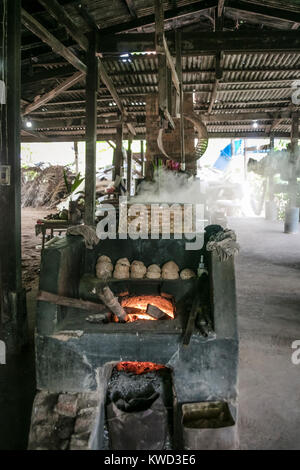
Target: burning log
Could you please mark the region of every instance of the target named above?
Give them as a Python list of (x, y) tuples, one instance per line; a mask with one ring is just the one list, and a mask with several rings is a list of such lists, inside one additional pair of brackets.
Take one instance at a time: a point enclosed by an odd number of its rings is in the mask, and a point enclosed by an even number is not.
[(146, 313), (157, 320), (167, 319), (168, 317), (168, 315), (160, 309), (154, 305), (148, 304), (147, 306)]
[(141, 308), (129, 307), (124, 307), (124, 309), (128, 315), (137, 315), (137, 316), (143, 313), (143, 310), (139, 309)]
[(100, 300), (108, 307), (110, 311), (116, 315), (120, 322), (125, 322), (128, 320), (128, 316), (124, 309), (121, 305), (118, 300), (114, 295), (110, 288), (108, 286), (104, 286), (106, 287), (103, 287), (102, 291), (98, 293)]

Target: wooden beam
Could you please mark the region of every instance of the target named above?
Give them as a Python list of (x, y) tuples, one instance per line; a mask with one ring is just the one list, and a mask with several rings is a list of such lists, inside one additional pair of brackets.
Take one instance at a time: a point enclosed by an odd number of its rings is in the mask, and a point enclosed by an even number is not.
[(128, 140), (127, 160), (127, 194), (130, 198), (131, 188), (132, 169), (132, 149), (131, 147), (132, 143), (132, 139), (130, 136)]
[(51, 293), (47, 291), (39, 291), (36, 298), (37, 301), (41, 301), (48, 302), (52, 304), (59, 305), (72, 308), (86, 310), (90, 312), (97, 313), (103, 313), (108, 311), (106, 306), (102, 304), (94, 302), (88, 301), (83, 300), (76, 298), (67, 297)]
[(86, 159), (85, 182), (85, 208), (84, 221), (86, 225), (94, 225), (95, 221), (95, 210), (96, 188), (96, 152), (97, 130), (97, 95), (99, 79), (98, 74), (98, 61), (96, 55), (96, 36), (95, 32), (91, 32), (89, 39), (89, 45), (87, 57), (88, 70), (86, 80)]
[[(184, 5), (179, 7), (166, 10), (164, 16), (165, 21), (181, 17), (198, 12), (205, 12), (211, 8), (215, 8), (217, 4), (217, 0), (202, 0), (188, 5)], [(151, 14), (149, 15), (145, 15), (128, 22), (105, 28), (101, 28), (101, 36), (110, 34), (114, 35), (114, 34), (131, 30), (139, 28), (145, 26), (150, 25), (155, 23), (155, 14)]]
[(300, 8), (293, 10), (289, 10), (285, 2), (283, 2), (283, 8), (270, 7), (264, 4), (245, 2), (238, 0), (228, 0), (226, 6), (229, 8), (252, 13), (263, 16), (273, 18), (277, 18), (286, 21), (295, 22), (300, 23)]
[(216, 99), (218, 88), (219, 81), (220, 80), (216, 79), (214, 85), (212, 92), (211, 91), (210, 101), (208, 109), (208, 114), (210, 114), (211, 113)]
[(172, 80), (175, 87), (178, 95), (180, 94), (180, 85), (179, 80), (175, 67), (173, 60), (173, 58), (170, 53), (164, 34), (163, 36), (163, 44), (166, 57), (167, 61), (167, 63), (171, 71)]
[(165, 119), (174, 130), (175, 125), (173, 120), (168, 109), (168, 101), (167, 78), (167, 59), (165, 51), (164, 42), (164, 16), (163, 3), (159, 0), (155, 0), (155, 47), (158, 58), (158, 99), (160, 114), (163, 120)]
[(181, 45), (181, 32), (177, 31), (175, 33), (176, 62), (176, 69), (179, 81), (180, 87), (180, 91), (179, 96), (176, 101), (176, 116), (178, 117), (177, 113), (179, 112), (180, 120), (180, 138), (181, 160), (182, 165), (184, 170), (185, 160), (185, 153), (184, 130), (184, 126), (183, 103), (183, 79), (182, 68)]
[(49, 12), (51, 16), (55, 18), (60, 25), (64, 26), (67, 31), (71, 36), (80, 46), (83, 50), (87, 51), (88, 47), (88, 40), (85, 35), (81, 32), (79, 28), (75, 26), (75, 25), (63, 6), (59, 4), (58, 0), (38, 0), (41, 5)]
[(114, 180), (117, 176), (121, 176), (122, 165), (123, 161), (123, 153), (122, 149), (123, 145), (123, 129), (122, 122), (118, 127), (117, 125), (116, 134), (116, 148), (114, 154), (114, 160), (113, 165), (114, 163), (114, 174), (113, 176)]
[(66, 65), (58, 68), (50, 69), (46, 69), (41, 71), (35, 72), (31, 75), (28, 72), (27, 66), (22, 69), (21, 83), (23, 89), (29, 85), (43, 81), (63, 78), (74, 74), (74, 67), (66, 63)]
[(94, 18), (84, 6), (82, 1), (78, 2), (76, 2), (75, 7), (78, 12), (82, 17), (84, 19), (90, 30), (94, 31), (98, 31), (98, 26)]
[(58, 40), (43, 26), (35, 19), (22, 8), (21, 10), (22, 22), (27, 29), (37, 36), (44, 42), (52, 48), (54, 52), (62, 56), (71, 64), (77, 69), (85, 73), (86, 73), (87, 69), (86, 65), (70, 50), (66, 47)]
[(107, 140), (107, 142), (112, 149), (115, 150), (116, 148), (115, 144), (109, 140)]
[(142, 170), (142, 176), (145, 176), (145, 166), (144, 149), (144, 141), (142, 140), (140, 140), (140, 151)]
[[(23, 10), (22, 11), (22, 16), (24, 25), (49, 45), (58, 53), (65, 57), (73, 65), (86, 73), (86, 65), (81, 62), (81, 67), (78, 67), (76, 60), (74, 60), (75, 55), (66, 48), (40, 24), (36, 20)], [(83, 49), (86, 51), (88, 46), (88, 40), (78, 29), (74, 24), (72, 20), (65, 12), (62, 6), (55, 0), (39, 0), (43, 5), (51, 14), (53, 16), (62, 23), (67, 30)], [(98, 66), (101, 79), (106, 86), (123, 115), (126, 116), (126, 112), (111, 79), (107, 73), (105, 67), (100, 58), (99, 57)], [(133, 126), (129, 128), (135, 133)]]
[(217, 12), (217, 16), (220, 17), (223, 15), (224, 6), (225, 0), (218, 0)]
[(299, 113), (295, 112), (292, 113), (291, 134), (291, 157), (292, 161), (296, 164), (299, 156), (299, 149), (298, 145), (299, 135)]
[(124, 0), (127, 8), (130, 14), (133, 18), (137, 18), (137, 15), (133, 0)]
[[(207, 123), (226, 122), (244, 121), (261, 120), (259, 121), (267, 120), (271, 120), (274, 118), (274, 114), (265, 112), (254, 112), (256, 111), (245, 113), (237, 113), (233, 111), (230, 113), (222, 113), (210, 115), (206, 114), (201, 115), (203, 121)], [(281, 119), (289, 119), (291, 115), (290, 111), (280, 113)]]
[[(287, 31), (256, 31), (253, 35), (253, 31), (242, 30), (238, 31), (195, 32), (182, 33), (182, 55), (186, 56), (203, 55), (211, 55), (222, 49), (223, 53), (266, 52), (270, 51), (277, 52), (298, 52), (300, 49), (300, 36), (298, 31), (289, 30)], [(155, 36), (151, 33), (137, 33), (133, 34), (122, 34), (115, 36), (109, 36), (101, 37), (101, 42), (99, 45), (99, 53), (129, 53), (138, 51), (142, 52), (155, 50)], [(174, 34), (166, 33), (166, 37), (171, 54), (175, 51), (174, 40)]]
[(33, 102), (26, 106), (22, 114), (22, 115), (26, 115), (37, 109), (45, 104), (50, 101), (64, 91), (70, 88), (77, 83), (82, 80), (85, 75), (83, 72), (78, 71), (73, 75), (69, 78), (64, 81), (56, 87), (43, 95), (34, 100)]
[(0, 155), (0, 165), (8, 165), (10, 176), (6, 184), (0, 185), (0, 211), (1, 215), (0, 232), (0, 339), (6, 343), (7, 353), (17, 353), (26, 340), (26, 294), (22, 288), (21, 271), (21, 183), (20, 172), (21, 168), (20, 151), (20, 75), (21, 34), (20, 0), (3, 0), (2, 4), (7, 14), (1, 19), (4, 31), (1, 53), (1, 61), (2, 77), (6, 84), (6, 104), (1, 104), (0, 135), (1, 148)]
[(298, 190), (297, 186), (297, 167), (299, 156), (299, 148), (298, 144), (299, 134), (299, 114), (295, 112), (292, 113), (291, 134), (291, 146), (289, 159), (290, 169), (291, 176), (289, 180), (289, 186), (288, 190), (289, 196), (289, 203), (290, 207), (297, 207), (297, 194)]

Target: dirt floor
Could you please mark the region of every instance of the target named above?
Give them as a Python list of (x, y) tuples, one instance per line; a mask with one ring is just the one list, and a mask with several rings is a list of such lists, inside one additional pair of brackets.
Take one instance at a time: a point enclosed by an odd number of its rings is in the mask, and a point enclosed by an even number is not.
[[(300, 365), (293, 365), (291, 359), (292, 350), (291, 345), (294, 340), (300, 340), (300, 235), (287, 235), (283, 233), (283, 222), (270, 222), (257, 218), (249, 219), (232, 219), (228, 225), (236, 230), (241, 249), (240, 253), (236, 258), (236, 270), (240, 349), (239, 387), (240, 393), (239, 422), (240, 449), (300, 449)], [(22, 361), (17, 359), (4, 367), (0, 367), (0, 449), (18, 449), (26, 447), (31, 408), (35, 389), (33, 347), (22, 355)], [(23, 213), (23, 251), (28, 272), (36, 274), (38, 267), (40, 253), (34, 247), (41, 242), (34, 236), (34, 221), (48, 212), (26, 209)], [(37, 290), (36, 280), (27, 296), (28, 315), (31, 332), (33, 330), (35, 310), (35, 297)]]

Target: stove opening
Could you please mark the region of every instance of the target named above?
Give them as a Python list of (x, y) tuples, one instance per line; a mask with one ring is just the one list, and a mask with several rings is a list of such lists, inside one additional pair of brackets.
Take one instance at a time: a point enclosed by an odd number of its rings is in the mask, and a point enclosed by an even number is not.
[(164, 450), (172, 449), (173, 403), (172, 383), (171, 370), (162, 365), (149, 362), (126, 361), (118, 363), (114, 368), (108, 384), (106, 402), (106, 422), (107, 448), (114, 450)]
[(126, 312), (128, 316), (128, 322), (133, 322), (139, 320), (165, 320), (174, 319), (175, 311), (175, 307), (174, 300), (172, 296), (168, 296), (168, 298), (158, 295), (140, 295), (136, 296), (121, 296), (120, 302), (122, 306)]

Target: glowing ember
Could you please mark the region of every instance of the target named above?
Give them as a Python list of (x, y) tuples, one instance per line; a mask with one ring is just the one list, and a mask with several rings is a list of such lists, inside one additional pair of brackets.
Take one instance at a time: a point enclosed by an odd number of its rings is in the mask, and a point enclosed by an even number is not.
[(121, 362), (116, 365), (116, 369), (119, 371), (123, 371), (131, 373), (134, 373), (138, 375), (149, 372), (158, 370), (165, 369), (165, 366), (157, 364), (150, 362), (140, 362), (131, 361), (127, 362)]
[(174, 319), (174, 310), (172, 302), (169, 300), (160, 296), (145, 295), (143, 296), (138, 296), (128, 297), (121, 301), (122, 306), (139, 310), (141, 312), (128, 313), (128, 322), (133, 322), (137, 320), (157, 320), (146, 313), (147, 308), (148, 304), (155, 306), (171, 318)]

